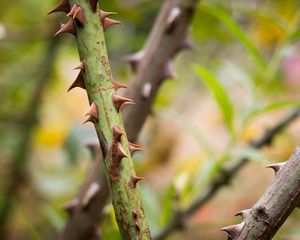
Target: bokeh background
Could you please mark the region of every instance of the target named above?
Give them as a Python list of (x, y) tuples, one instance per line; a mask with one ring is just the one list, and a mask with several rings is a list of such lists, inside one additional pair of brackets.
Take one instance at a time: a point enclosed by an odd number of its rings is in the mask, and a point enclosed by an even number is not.
[[(139, 138), (139, 142), (144, 146), (146, 152), (136, 154), (134, 158), (137, 172), (147, 178), (141, 187), (145, 208), (153, 233), (157, 233), (166, 224), (176, 209), (190, 205), (205, 188), (223, 164), (247, 156), (251, 161), (226, 188), (221, 189), (215, 197), (188, 219), (183, 228), (171, 235), (167, 239), (226, 239), (225, 233), (219, 232), (220, 228), (241, 221), (234, 214), (253, 205), (273, 179), (274, 173), (264, 167), (268, 164), (286, 160), (300, 142), (300, 120), (295, 121), (274, 139), (273, 144), (260, 150), (250, 147), (249, 142), (258, 138), (267, 130), (299, 106), (300, 68), (300, 8), (298, 0), (228, 0), (224, 1), (204, 0), (199, 4), (189, 30), (189, 34), (194, 49), (181, 52), (174, 60), (177, 79), (170, 79), (163, 84), (149, 117)], [(67, 89), (78, 73), (72, 70), (79, 62), (76, 44), (72, 36), (62, 35), (53, 40), (52, 35), (65, 20), (63, 13), (47, 16), (47, 12), (58, 2), (47, 0), (40, 1), (26, 0), (0, 1), (0, 177), (0, 212), (7, 211), (10, 217), (1, 220), (0, 229), (6, 221), (6, 239), (57, 239), (64, 226), (67, 215), (61, 207), (76, 195), (93, 161), (91, 154), (84, 144), (96, 138), (92, 125), (82, 125), (84, 113), (88, 105), (86, 94), (83, 90), (77, 89), (67, 93)], [(123, 21), (123, 25), (112, 27), (106, 33), (107, 45), (114, 77), (124, 83), (130, 81), (131, 73), (130, 67), (121, 60), (123, 56), (141, 50), (148, 36), (152, 25), (163, 1), (151, 0), (102, 0), (101, 5), (104, 10), (119, 12), (115, 19)], [(120, 239), (110, 203), (104, 208), (104, 216), (99, 226), (103, 239)], [(300, 239), (300, 213), (295, 211), (274, 239)]]

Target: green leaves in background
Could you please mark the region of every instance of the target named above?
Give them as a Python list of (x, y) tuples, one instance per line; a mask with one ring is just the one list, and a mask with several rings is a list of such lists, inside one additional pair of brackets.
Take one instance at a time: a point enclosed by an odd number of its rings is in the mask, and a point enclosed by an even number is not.
[(193, 65), (193, 69), (196, 74), (201, 78), (203, 82), (212, 93), (213, 93), (215, 100), (219, 107), (222, 112), (224, 120), (226, 124), (226, 125), (231, 132), (233, 131), (233, 127), (234, 111), (233, 106), (228, 96), (226, 91), (222, 85), (219, 82), (215, 76), (211, 71), (204, 67), (199, 65)]

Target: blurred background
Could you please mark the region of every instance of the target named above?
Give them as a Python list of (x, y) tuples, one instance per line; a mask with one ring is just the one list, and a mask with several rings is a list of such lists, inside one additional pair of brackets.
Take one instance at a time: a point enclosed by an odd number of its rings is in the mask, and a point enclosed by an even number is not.
[[(163, 84), (139, 139), (139, 143), (144, 146), (146, 152), (135, 154), (134, 159), (137, 172), (146, 178), (141, 187), (146, 213), (154, 234), (164, 227), (176, 210), (188, 207), (206, 187), (212, 178), (218, 174), (222, 165), (247, 156), (250, 161), (227, 187), (221, 189), (215, 197), (192, 215), (181, 229), (169, 235), (167, 239), (226, 239), (225, 233), (218, 231), (222, 227), (240, 222), (240, 217), (233, 217), (238, 211), (251, 207), (263, 193), (274, 177), (274, 172), (264, 167), (268, 164), (286, 160), (300, 142), (300, 120), (296, 120), (274, 138), (273, 144), (258, 150), (250, 146), (249, 142), (255, 140), (299, 106), (300, 101), (300, 14), (299, 1), (293, 0), (229, 0), (225, 1), (205, 0), (199, 4), (189, 30), (189, 34), (193, 44), (193, 49), (182, 52), (175, 57), (176, 80), (170, 79)], [(93, 161), (91, 154), (85, 146), (87, 142), (95, 140), (96, 136), (92, 124), (82, 125), (84, 113), (88, 105), (86, 94), (83, 90), (77, 89), (67, 93), (67, 89), (78, 73), (72, 70), (79, 60), (76, 44), (72, 36), (62, 35), (55, 39), (51, 37), (66, 19), (62, 13), (47, 16), (47, 12), (56, 4), (56, 0), (35, 1), (31, 0), (17, 0), (13, 2), (0, 0), (0, 177), (0, 211), (4, 217), (0, 220), (0, 229), (6, 226), (7, 239), (57, 239), (64, 226), (67, 215), (61, 207), (75, 197)], [(112, 0), (100, 2), (104, 10), (119, 12), (115, 19), (123, 21), (123, 25), (112, 27), (106, 33), (107, 46), (115, 79), (125, 83), (129, 81), (132, 74), (129, 66), (122, 61), (123, 56), (138, 51), (143, 47), (163, 1), (151, 0)], [(120, 239), (110, 203), (105, 207), (103, 219), (99, 225), (103, 239)], [(300, 213), (295, 211), (281, 229), (274, 239), (300, 239)]]

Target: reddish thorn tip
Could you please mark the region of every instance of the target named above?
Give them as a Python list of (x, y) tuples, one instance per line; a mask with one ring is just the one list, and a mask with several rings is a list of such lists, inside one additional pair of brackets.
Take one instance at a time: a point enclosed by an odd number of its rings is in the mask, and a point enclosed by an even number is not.
[(129, 149), (131, 153), (132, 156), (136, 151), (144, 151), (144, 149), (140, 146), (138, 144), (130, 143), (129, 141)]
[(76, 79), (69, 88), (68, 91), (68, 92), (74, 88), (77, 87), (81, 87), (79, 88), (85, 89), (85, 86), (84, 81), (82, 77), (82, 75), (80, 72)]
[(68, 13), (70, 11), (70, 7), (69, 2), (68, 0), (63, 0), (51, 10), (48, 13), (48, 15), (55, 12), (64, 12)]
[(113, 139), (115, 142), (119, 142), (121, 137), (124, 133), (123, 132), (119, 127), (115, 126), (114, 125), (112, 129), (113, 135)]
[(98, 0), (88, 0), (90, 6), (93, 12), (96, 12), (97, 8), (97, 6)]
[(128, 88), (126, 85), (119, 82), (115, 80), (112, 80), (113, 86), (115, 90), (116, 91), (121, 88)]
[(84, 71), (85, 70), (85, 66), (83, 62), (81, 62), (72, 70), (79, 70), (77, 69), (82, 70)]
[(61, 29), (53, 35), (56, 36), (61, 33), (69, 33), (73, 35), (76, 35), (76, 31), (73, 20), (72, 19), (70, 20), (66, 23), (61, 25)]
[(98, 108), (95, 102), (93, 102), (87, 111), (84, 115), (85, 116), (91, 116), (98, 121)]
[(143, 177), (139, 177), (134, 175), (132, 175), (129, 183), (129, 186), (133, 188), (136, 188), (137, 183), (142, 180), (144, 180), (144, 178)]
[(103, 29), (105, 30), (111, 26), (114, 25), (118, 24), (122, 24), (122, 22), (112, 19), (108, 18), (104, 18), (102, 21)]

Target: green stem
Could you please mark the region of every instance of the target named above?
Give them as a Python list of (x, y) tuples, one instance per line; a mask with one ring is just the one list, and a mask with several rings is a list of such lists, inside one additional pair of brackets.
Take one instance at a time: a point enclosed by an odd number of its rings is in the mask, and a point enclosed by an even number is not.
[(126, 135), (122, 118), (117, 105), (122, 102), (116, 95), (107, 53), (103, 29), (103, 25), (99, 18), (98, 13), (93, 11), (87, 0), (69, 0), (71, 9), (75, 4), (81, 8), (83, 19), (82, 23), (75, 18), (76, 36), (80, 58), (84, 64), (84, 69), (81, 73), (91, 106), (94, 112), (93, 117), (89, 119), (94, 123), (100, 144), (103, 156), (105, 168), (110, 190), (116, 218), (122, 239), (151, 239), (149, 227), (145, 217), (139, 190), (136, 185), (137, 180), (131, 155), (128, 140)]

